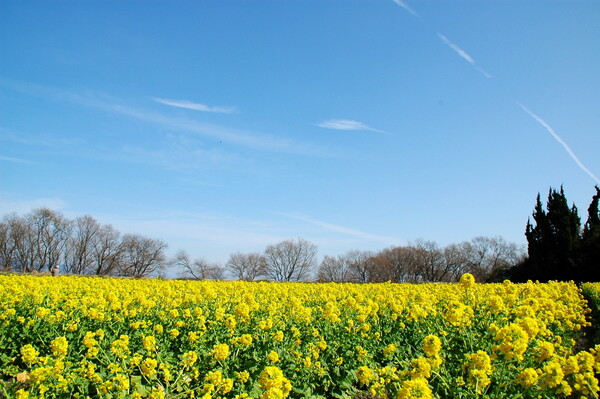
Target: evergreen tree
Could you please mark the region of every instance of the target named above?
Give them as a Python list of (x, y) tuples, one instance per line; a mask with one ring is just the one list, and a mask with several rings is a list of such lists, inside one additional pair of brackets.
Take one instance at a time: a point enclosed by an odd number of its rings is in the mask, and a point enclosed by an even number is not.
[(600, 188), (596, 186), (596, 192), (588, 209), (588, 217), (583, 230), (581, 242), (581, 259), (582, 281), (600, 281), (600, 212), (599, 208), (600, 194)]
[(550, 188), (545, 212), (539, 194), (533, 214), (534, 225), (528, 220), (525, 233), (528, 243), (528, 258), (512, 270), (511, 279), (518, 281), (524, 281), (529, 279), (542, 281), (557, 280), (580, 280), (581, 273), (578, 266), (580, 257), (578, 253), (580, 242), (580, 220), (576, 206), (569, 207), (562, 186), (559, 192)]

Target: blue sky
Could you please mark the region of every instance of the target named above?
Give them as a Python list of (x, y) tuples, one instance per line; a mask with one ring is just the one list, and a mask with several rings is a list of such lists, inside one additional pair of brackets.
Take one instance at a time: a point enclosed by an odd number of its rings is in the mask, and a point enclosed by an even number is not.
[(23, 213), (44, 205), (72, 217), (87, 214), (126, 233), (139, 233), (168, 242), (170, 254), (178, 249), (222, 263), (235, 251), (262, 251), (266, 245), (298, 236), (317, 244), (320, 255), (336, 255), (352, 249), (377, 250), (423, 238), (445, 245), (483, 236), (502, 236), (509, 241), (525, 244), (524, 229), (539, 191), (545, 197), (549, 188), (564, 185), (568, 200), (577, 204), (584, 219), (600, 174), (600, 1), (495, 1), (323, 0), (257, 1), (0, 1), (0, 214)]

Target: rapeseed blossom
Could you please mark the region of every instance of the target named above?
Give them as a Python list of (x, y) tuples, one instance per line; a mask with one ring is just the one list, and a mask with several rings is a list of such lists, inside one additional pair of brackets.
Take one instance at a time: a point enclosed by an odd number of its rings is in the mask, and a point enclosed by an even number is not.
[(470, 276), (464, 276), (458, 284), (330, 284), (141, 280), (69, 277), (0, 276), (0, 333), (11, 337), (11, 346), (5, 348), (0, 363), (3, 381), (9, 381), (7, 397), (69, 397), (72, 392), (87, 396), (150, 398), (198, 397), (215, 398), (357, 397), (363, 393), (378, 398), (486, 397), (496, 399), (520, 395), (525, 398), (597, 397), (599, 388), (595, 373), (600, 371), (600, 346), (584, 352), (575, 345), (586, 325), (587, 305), (575, 283), (477, 284)]

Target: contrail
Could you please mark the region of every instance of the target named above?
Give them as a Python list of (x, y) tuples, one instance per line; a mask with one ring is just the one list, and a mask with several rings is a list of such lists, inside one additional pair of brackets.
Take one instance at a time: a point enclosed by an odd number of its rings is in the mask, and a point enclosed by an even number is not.
[(595, 181), (600, 184), (600, 180), (581, 162), (568, 145), (556, 132), (549, 124), (540, 117), (534, 113), (525, 106), (517, 102), (517, 105), (520, 107), (539, 123), (564, 147), (567, 152), (580, 168), (590, 176)]
[(447, 45), (452, 49), (461, 57), (467, 61), (472, 64), (475, 64), (475, 60), (465, 51), (457, 45), (451, 41), (445, 36), (441, 34), (438, 34), (438, 37)]
[[(453, 50), (462, 58), (471, 64), (475, 70), (479, 72), (487, 78), (492, 78), (492, 75), (485, 70), (477, 64), (473, 57), (472, 57), (463, 49), (459, 46), (448, 39), (445, 35), (438, 33), (438, 37), (448, 46)], [(410, 13), (424, 21), (423, 17), (414, 10), (407, 4), (402, 0), (393, 0), (394, 3), (403, 8)]]
[[(526, 112), (546, 129), (564, 148), (572, 159), (575, 161), (579, 168), (589, 175), (595, 181), (600, 184), (600, 179), (591, 172), (579, 159), (568, 145), (547, 122), (520, 103), (516, 102), (517, 105)], [(471, 64), (475, 70), (479, 72), (487, 78), (493, 78), (490, 74), (478, 65), (473, 57), (472, 57), (464, 50), (456, 44), (449, 40), (445, 35), (438, 33), (438, 37), (448, 46), (458, 54), (462, 58)], [(424, 19), (411, 8), (402, 0), (392, 0), (398, 5), (405, 9), (412, 14), (422, 19)]]
[(401, 0), (393, 0), (397, 5), (403, 8), (415, 16), (419, 17), (421, 16), (403, 1)]
[(464, 59), (468, 62), (479, 72), (483, 74), (486, 78), (491, 78), (491, 75), (481, 67), (477, 65), (473, 57), (472, 57), (464, 50), (456, 44), (451, 41), (444, 35), (438, 33), (438, 37), (448, 46), (456, 52), (460, 57)]

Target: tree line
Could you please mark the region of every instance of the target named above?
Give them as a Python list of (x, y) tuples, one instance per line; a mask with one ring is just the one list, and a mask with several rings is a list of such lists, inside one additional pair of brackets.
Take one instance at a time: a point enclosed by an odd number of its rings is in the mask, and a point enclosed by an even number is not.
[(324, 282), (455, 282), (464, 273), (471, 273), (480, 281), (500, 281), (507, 279), (517, 282), (532, 280), (547, 281), (551, 280), (600, 281), (600, 188), (596, 185), (596, 192), (588, 209), (587, 219), (583, 226), (575, 204), (569, 206), (564, 190), (550, 189), (545, 208), (538, 193), (532, 217), (526, 224), (527, 249), (498, 237), (477, 237), (471, 240), (443, 247), (435, 242), (421, 240), (405, 245), (389, 247), (379, 251), (352, 250), (336, 256), (325, 255), (319, 264), (317, 260), (318, 247), (302, 238), (284, 240), (267, 246), (262, 252), (234, 252), (224, 265), (209, 262), (203, 257), (192, 259), (186, 251), (180, 250), (171, 259), (166, 256), (167, 245), (164, 241), (135, 234), (122, 234), (112, 226), (101, 224), (89, 215), (68, 219), (59, 212), (44, 208), (36, 209), (25, 215), (8, 214), (0, 222), (0, 268), (5, 271), (30, 273), (48, 271), (58, 267), (62, 273), (91, 275), (141, 277), (162, 275), (169, 269), (178, 269), (181, 277), (197, 279), (222, 279), (228, 277), (250, 281), (256, 280), (295, 281), (316, 280)]
[(58, 267), (62, 273), (108, 276), (144, 277), (162, 275), (169, 269), (179, 270), (181, 277), (197, 279), (222, 279), (228, 276), (241, 280), (259, 280), (292, 281), (317, 280), (327, 282), (420, 282), (455, 281), (465, 272), (473, 273), (481, 282), (503, 273), (524, 259), (524, 249), (499, 237), (477, 237), (470, 241), (443, 247), (434, 242), (420, 240), (407, 245), (391, 247), (378, 251), (365, 251), (353, 250), (337, 256), (325, 255), (319, 264), (317, 259), (318, 249), (316, 245), (302, 238), (284, 240), (267, 246), (263, 252), (233, 253), (225, 264), (212, 263), (201, 257), (193, 260), (185, 250), (179, 250), (171, 259), (166, 256), (167, 245), (164, 241), (135, 234), (122, 234), (111, 225), (103, 225), (89, 215), (68, 219), (59, 212), (46, 208), (38, 208), (23, 216), (9, 214), (0, 221), (0, 268), (5, 271), (29, 273), (47, 271)]
[(102, 225), (90, 216), (81, 216), (71, 221), (60, 213), (46, 208), (39, 208), (24, 216), (13, 214), (4, 217), (0, 223), (0, 266), (2, 270), (27, 273), (47, 271), (58, 267), (61, 273), (112, 276), (143, 277), (161, 272), (167, 264), (166, 250), (167, 244), (163, 241), (136, 234), (122, 234), (111, 225)]

